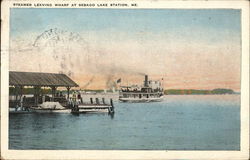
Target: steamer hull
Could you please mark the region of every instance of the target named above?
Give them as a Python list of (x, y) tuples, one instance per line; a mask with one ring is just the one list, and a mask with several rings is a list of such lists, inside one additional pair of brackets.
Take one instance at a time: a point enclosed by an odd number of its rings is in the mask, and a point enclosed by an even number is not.
[(119, 98), (120, 103), (121, 102), (134, 103), (140, 103), (155, 102), (159, 102), (163, 101), (163, 95), (162, 97), (156, 98), (149, 98), (145, 99), (147, 98), (142, 99), (134, 98)]

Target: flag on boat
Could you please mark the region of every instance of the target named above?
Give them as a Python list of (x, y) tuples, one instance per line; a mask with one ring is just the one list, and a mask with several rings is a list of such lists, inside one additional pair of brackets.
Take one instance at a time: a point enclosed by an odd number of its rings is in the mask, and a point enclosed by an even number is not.
[(120, 77), (117, 81), (117, 83), (121, 83), (121, 79)]

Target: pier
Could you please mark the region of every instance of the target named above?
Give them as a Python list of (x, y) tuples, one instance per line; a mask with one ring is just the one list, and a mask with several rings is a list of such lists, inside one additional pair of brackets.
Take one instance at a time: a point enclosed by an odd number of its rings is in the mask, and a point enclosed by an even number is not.
[[(85, 104), (87, 103), (80, 103), (72, 106), (71, 109), (71, 113), (77, 114), (91, 112), (108, 112), (109, 114), (113, 114), (114, 112), (114, 108), (113, 101), (114, 100), (110, 99), (110, 103), (109, 104), (103, 103), (99, 103), (99, 98), (96, 98), (96, 104), (95, 102), (94, 104), (92, 100), (91, 102), (93, 103)], [(103, 102), (105, 102), (105, 100), (106, 99), (102, 98)], [(90, 98), (90, 100), (94, 99), (92, 98)]]
[[(9, 107), (10, 113), (31, 113), (35, 112), (42, 113), (49, 113), (53, 112), (58, 113), (70, 113), (77, 114), (91, 112), (107, 112), (110, 114), (114, 114), (114, 108), (113, 101), (111, 98), (109, 103), (106, 103), (105, 98), (90, 98), (88, 102), (83, 98), (82, 98), (80, 93), (74, 90), (72, 96), (70, 96), (70, 89), (73, 87), (80, 87), (74, 81), (64, 74), (47, 73), (33, 72), (14, 72), (12, 71), (9, 73), (10, 77), (10, 81), (9, 85), (12, 87), (14, 94), (14, 99), (9, 99)], [(24, 95), (24, 87), (33, 88), (33, 95)], [(58, 87), (62, 88), (63, 87), (67, 89), (66, 95), (59, 90), (57, 92)], [(51, 88), (51, 94), (44, 93), (44, 88)]]

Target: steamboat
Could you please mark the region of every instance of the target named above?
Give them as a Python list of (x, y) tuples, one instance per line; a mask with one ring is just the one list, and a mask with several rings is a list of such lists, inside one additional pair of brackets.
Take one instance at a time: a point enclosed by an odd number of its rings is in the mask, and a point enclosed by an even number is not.
[(164, 90), (161, 81), (156, 81), (148, 80), (148, 75), (145, 75), (145, 77), (144, 84), (140, 86), (136, 85), (128, 86), (122, 86), (120, 87), (119, 96), (119, 101), (122, 102), (140, 103), (145, 102), (159, 102), (163, 100), (164, 94)]

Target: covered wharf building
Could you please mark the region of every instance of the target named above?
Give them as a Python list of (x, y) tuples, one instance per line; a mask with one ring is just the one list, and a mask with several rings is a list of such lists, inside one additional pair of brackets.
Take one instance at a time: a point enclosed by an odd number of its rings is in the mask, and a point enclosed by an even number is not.
[(67, 98), (68, 99), (64, 98), (65, 100), (69, 99), (69, 93), (71, 88), (74, 87), (78, 87), (78, 84), (76, 83), (66, 75), (64, 74), (49, 73), (33, 72), (22, 72), (10, 71), (9, 74), (9, 86), (14, 88), (15, 99), (15, 103), (16, 102), (20, 101), (23, 95), (23, 91), (25, 87), (33, 87), (33, 91), (34, 91), (33, 95), (32, 100), (33, 105), (37, 105), (42, 97), (43, 96), (42, 87), (47, 88), (51, 88), (51, 92), (52, 96), (49, 101), (57, 101), (56, 96), (56, 91), (58, 87), (65, 87), (67, 90)]

